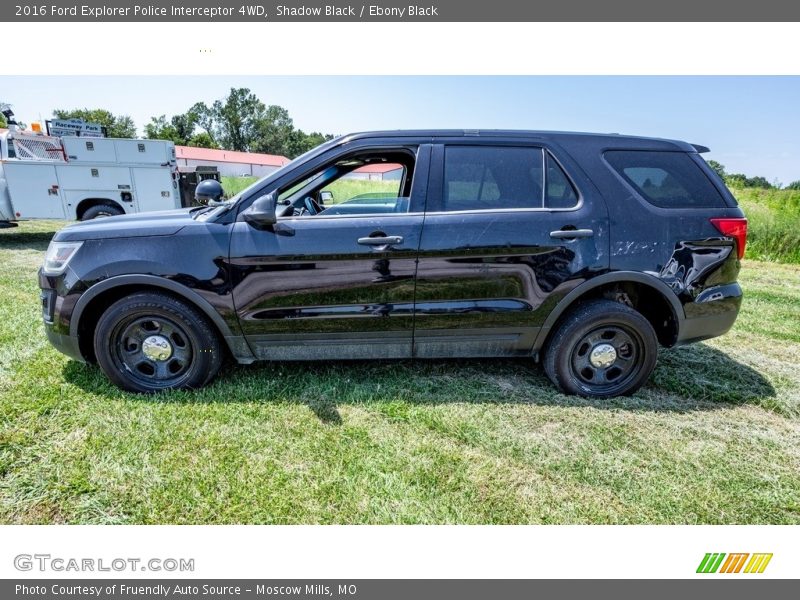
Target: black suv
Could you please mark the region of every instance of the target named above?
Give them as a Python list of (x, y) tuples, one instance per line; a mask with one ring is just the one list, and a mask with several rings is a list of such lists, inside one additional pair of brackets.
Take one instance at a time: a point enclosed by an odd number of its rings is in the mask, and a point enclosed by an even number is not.
[(201, 387), (213, 379), (227, 354), (242, 364), (261, 359), (274, 361), (462, 357), (529, 357), (541, 361), (550, 380), (563, 392), (601, 398), (633, 393), (647, 380), (656, 364), (658, 345), (668, 347), (725, 334), (735, 321), (743, 294), (737, 280), (748, 224), (729, 191), (699, 155), (705, 148), (683, 142), (616, 135), (478, 130), (474, 131), (401, 131), (352, 134), (325, 143), (216, 206), (114, 217), (68, 226), (54, 236), (39, 277), (46, 334), (55, 346), (73, 359), (98, 363), (110, 379), (124, 389), (140, 392)]

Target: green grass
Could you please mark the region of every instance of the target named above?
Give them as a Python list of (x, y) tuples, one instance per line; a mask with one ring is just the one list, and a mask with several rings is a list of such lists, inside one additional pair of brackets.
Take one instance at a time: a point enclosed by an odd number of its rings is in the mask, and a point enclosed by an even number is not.
[(220, 178), (226, 198), (231, 198), (259, 179), (256, 177), (236, 177), (224, 176)]
[(388, 195), (397, 195), (400, 183), (399, 181), (362, 180), (354, 179), (341, 179), (323, 188), (334, 193), (333, 203), (339, 203), (363, 194), (385, 193)]
[(731, 188), (749, 220), (748, 227), (748, 239), (746, 257), (762, 260), (800, 264), (800, 190), (767, 190), (752, 188)]
[(70, 361), (49, 346), (42, 331), (35, 274), (50, 236), (61, 224), (43, 221), (0, 232), (0, 516), (5, 523), (800, 523), (800, 267), (745, 261), (741, 281), (748, 295), (733, 332), (710, 342), (663, 352), (651, 382), (635, 397), (602, 402), (557, 394), (538, 368), (528, 361), (463, 361), (279, 364), (228, 367), (215, 383), (203, 390), (142, 397), (112, 388), (97, 368)]

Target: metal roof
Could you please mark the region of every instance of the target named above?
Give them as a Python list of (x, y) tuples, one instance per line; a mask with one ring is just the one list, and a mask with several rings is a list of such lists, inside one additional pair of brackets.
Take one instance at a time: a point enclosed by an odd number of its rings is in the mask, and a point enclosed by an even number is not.
[(280, 167), (289, 162), (288, 158), (283, 156), (268, 154), (201, 148), (175, 145), (177, 159), (200, 160), (215, 162), (249, 164), (255, 165)]

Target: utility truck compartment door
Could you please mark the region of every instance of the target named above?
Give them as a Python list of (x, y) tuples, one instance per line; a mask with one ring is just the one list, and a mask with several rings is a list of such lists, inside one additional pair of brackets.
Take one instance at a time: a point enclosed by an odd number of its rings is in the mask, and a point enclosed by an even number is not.
[(12, 200), (15, 214), (13, 218), (26, 219), (36, 218), (55, 219), (65, 218), (55, 166), (51, 164), (31, 164), (15, 163), (8, 161), (4, 165), (9, 193)]
[(117, 162), (117, 159), (114, 140), (110, 139), (96, 138), (72, 137), (64, 137), (62, 141), (67, 157), (70, 162), (113, 163)]

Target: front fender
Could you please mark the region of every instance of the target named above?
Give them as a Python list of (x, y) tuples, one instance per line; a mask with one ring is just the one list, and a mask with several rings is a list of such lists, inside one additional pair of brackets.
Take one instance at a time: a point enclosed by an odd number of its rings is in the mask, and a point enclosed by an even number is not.
[(74, 307), (70, 321), (70, 336), (77, 339), (82, 315), (92, 301), (105, 292), (124, 286), (134, 286), (151, 289), (162, 289), (182, 298), (194, 306), (207, 316), (221, 334), (237, 361), (247, 363), (254, 361), (255, 357), (238, 329), (234, 332), (229, 325), (209, 302), (194, 290), (174, 280), (147, 274), (128, 274), (109, 277), (94, 284), (81, 294)]

